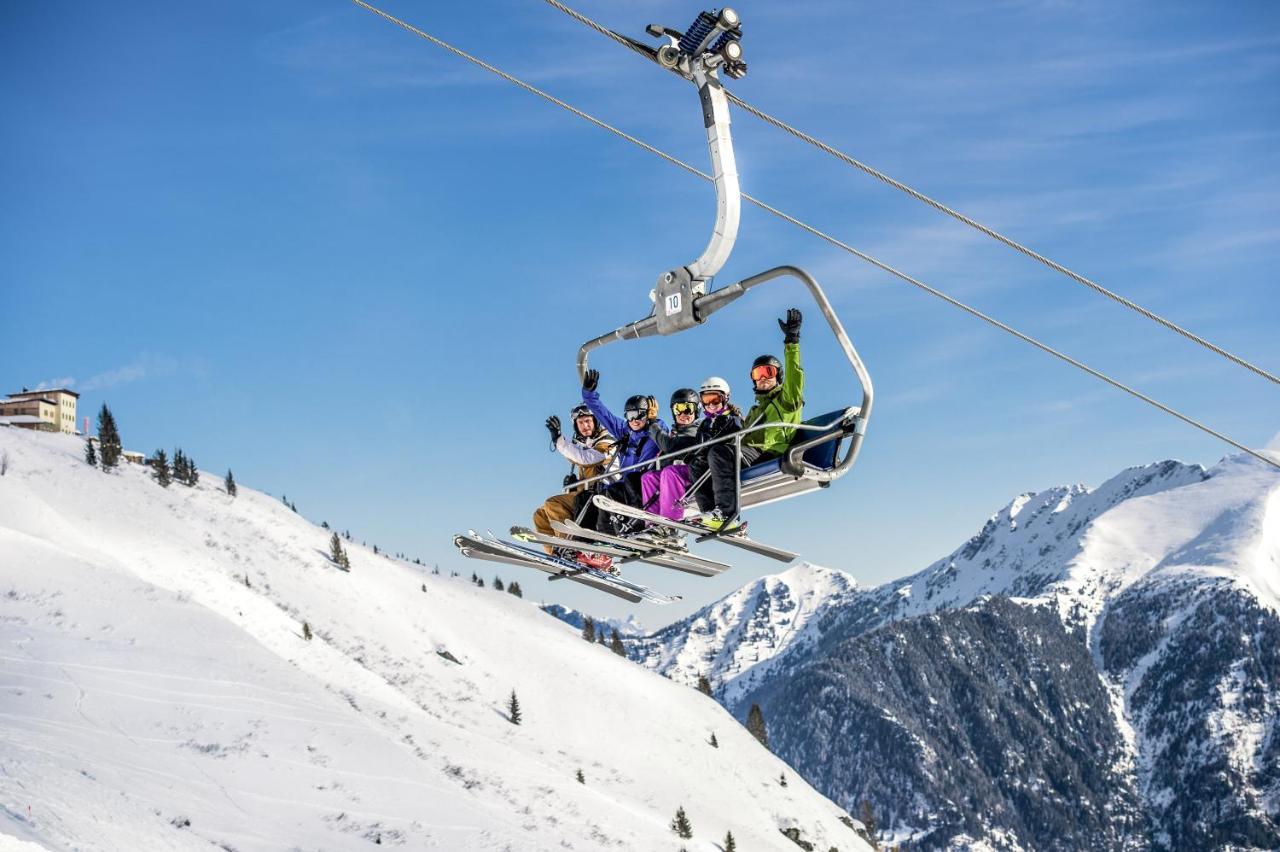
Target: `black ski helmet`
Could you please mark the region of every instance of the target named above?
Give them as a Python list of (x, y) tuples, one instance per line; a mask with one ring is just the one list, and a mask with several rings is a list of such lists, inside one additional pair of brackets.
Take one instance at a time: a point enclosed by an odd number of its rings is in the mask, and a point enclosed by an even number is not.
[[(624, 416), (633, 411), (642, 411), (645, 419), (649, 418), (652, 397), (641, 395), (631, 395), (626, 401), (624, 407)], [(627, 419), (632, 419), (628, 416)]]
[(675, 414), (674, 408), (677, 403), (691, 403), (695, 406), (694, 410), (695, 416), (699, 413), (701, 408), (699, 392), (691, 388), (680, 388), (673, 393), (670, 399), (669, 408), (674, 419)]
[(580, 434), (577, 430), (577, 419), (584, 416), (592, 418), (593, 424), (592, 433), (581, 437), (588, 438), (598, 430), (598, 422), (589, 407), (584, 403), (579, 403), (572, 408), (570, 414), (575, 433)]
[[(776, 368), (777, 372), (777, 381), (778, 385), (782, 385), (784, 373), (782, 363), (774, 356), (770, 354), (757, 356), (752, 365), (751, 371), (754, 372), (755, 368), (761, 366), (772, 366)], [(755, 381), (752, 377), (752, 385), (755, 386)]]

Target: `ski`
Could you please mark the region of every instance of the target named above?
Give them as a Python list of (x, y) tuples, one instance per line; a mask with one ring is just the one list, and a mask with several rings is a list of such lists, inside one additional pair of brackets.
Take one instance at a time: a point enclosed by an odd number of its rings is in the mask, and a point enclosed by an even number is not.
[(572, 574), (565, 569), (549, 567), (532, 558), (512, 555), (492, 547), (482, 541), (469, 540), (464, 536), (455, 536), (455, 544), (463, 556), (489, 562), (512, 565), (540, 570), (549, 574), (548, 580), (561, 578), (573, 580), (587, 586), (618, 597), (633, 603), (638, 603), (645, 599), (638, 594), (618, 588), (589, 576)]
[[(704, 577), (713, 577), (726, 569), (728, 565), (692, 556), (681, 551), (612, 536), (613, 542), (584, 541), (556, 536), (545, 536), (526, 527), (511, 527), (511, 536), (518, 541), (528, 541), (573, 550), (580, 550), (612, 556), (620, 565), (638, 561)], [(563, 530), (564, 535), (589, 536), (592, 532), (578, 527), (574, 531)]]
[(730, 568), (729, 564), (695, 556), (683, 550), (661, 547), (587, 529), (570, 520), (552, 522), (552, 528), (566, 535), (575, 537), (574, 546), (578, 544), (577, 538), (591, 539), (630, 550), (628, 558), (703, 576), (714, 576)]
[(643, 600), (661, 604), (670, 603), (681, 598), (656, 592), (643, 585), (612, 574), (549, 555), (540, 549), (530, 548), (494, 537), (491, 532), (488, 536), (480, 536), (472, 530), (466, 535), (455, 536), (455, 544), (464, 556), (532, 567), (552, 575), (551, 579), (564, 578), (588, 585), (635, 602)]
[(490, 540), (500, 545), (529, 555), (535, 558), (545, 558), (550, 559), (566, 567), (568, 573), (575, 575), (568, 578), (575, 579), (580, 574), (640, 595), (645, 599), (655, 603), (669, 603), (682, 598), (678, 595), (668, 595), (653, 591), (642, 584), (626, 579), (620, 575), (582, 565), (576, 562), (547, 556), (541, 548), (533, 548), (507, 541), (497, 539), (489, 532)]
[(783, 562), (790, 562), (800, 557), (798, 554), (758, 542), (740, 534), (717, 535), (706, 528), (693, 524), (674, 521), (613, 500), (603, 495), (597, 494), (592, 498), (596, 506), (602, 511), (646, 521), (650, 523), (668, 527), (696, 536), (698, 541), (707, 540), (715, 541), (742, 549)]
[(603, 554), (615, 557), (629, 557), (635, 555), (636, 549), (593, 542), (587, 542), (567, 539), (562, 537), (544, 535), (534, 530), (520, 526), (514, 526), (510, 528), (510, 535), (519, 542), (544, 544), (559, 548), (584, 551)]
[(589, 573), (571, 569), (561, 564), (556, 564), (524, 554), (513, 553), (473, 534), (455, 536), (455, 544), (463, 556), (475, 559), (536, 569), (551, 575), (548, 579), (553, 580), (559, 578), (569, 579), (637, 604), (645, 599), (642, 595), (629, 589), (622, 588), (593, 576)]

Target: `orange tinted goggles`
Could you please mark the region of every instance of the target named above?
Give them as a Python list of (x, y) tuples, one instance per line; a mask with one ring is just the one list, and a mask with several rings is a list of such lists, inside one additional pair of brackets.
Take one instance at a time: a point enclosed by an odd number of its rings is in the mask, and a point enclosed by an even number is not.
[(779, 372), (777, 366), (765, 364), (754, 367), (751, 371), (751, 378), (753, 382), (757, 382), (763, 379), (772, 378), (776, 378)]
[(701, 400), (704, 407), (708, 406), (713, 407), (723, 405), (725, 397), (719, 392), (703, 392), (701, 395)]

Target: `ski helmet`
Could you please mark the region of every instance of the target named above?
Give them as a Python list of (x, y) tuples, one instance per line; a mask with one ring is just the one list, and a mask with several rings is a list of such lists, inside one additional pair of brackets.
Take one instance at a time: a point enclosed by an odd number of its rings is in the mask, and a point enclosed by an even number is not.
[(581, 434), (577, 429), (577, 419), (581, 417), (591, 417), (593, 425), (590, 433), (581, 437), (589, 437), (594, 434), (598, 426), (595, 416), (590, 409), (585, 403), (581, 403), (574, 406), (571, 410), (571, 421), (573, 422), (575, 431)]
[(717, 376), (713, 376), (706, 379), (702, 384), (700, 390), (700, 398), (705, 395), (711, 393), (717, 393), (722, 395), (725, 404), (728, 404), (730, 397), (730, 388), (728, 383), (722, 378)]
[(780, 386), (783, 380), (783, 367), (781, 362), (773, 355), (767, 354), (758, 357), (754, 360), (751, 370), (751, 378), (753, 387), (756, 381), (756, 370), (760, 367), (772, 367), (776, 372), (777, 381)]
[(700, 412), (700, 399), (699, 392), (689, 388), (682, 388), (675, 391), (672, 395), (670, 401), (670, 408), (673, 418), (677, 413), (675, 409), (676, 405), (680, 403), (689, 404), (693, 406), (692, 410), (695, 416)]
[(651, 397), (643, 395), (632, 395), (626, 401), (624, 407), (624, 416), (627, 420), (638, 419), (648, 419), (650, 416), (650, 403)]

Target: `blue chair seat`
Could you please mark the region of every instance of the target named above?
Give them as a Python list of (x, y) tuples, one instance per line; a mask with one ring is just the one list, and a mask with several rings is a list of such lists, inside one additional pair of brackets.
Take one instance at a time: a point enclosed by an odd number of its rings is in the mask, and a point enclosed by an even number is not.
[[(832, 428), (821, 432), (809, 430), (798, 430), (795, 434), (795, 441), (807, 441), (823, 435), (839, 431), (839, 424), (845, 412), (844, 408), (806, 420), (806, 424), (816, 426), (831, 426)], [(822, 469), (830, 469), (835, 466), (836, 456), (840, 441), (833, 440), (814, 447), (805, 452), (803, 457), (806, 462)], [(780, 471), (782, 458), (778, 457), (744, 469), (741, 473), (741, 481), (745, 483)]]

